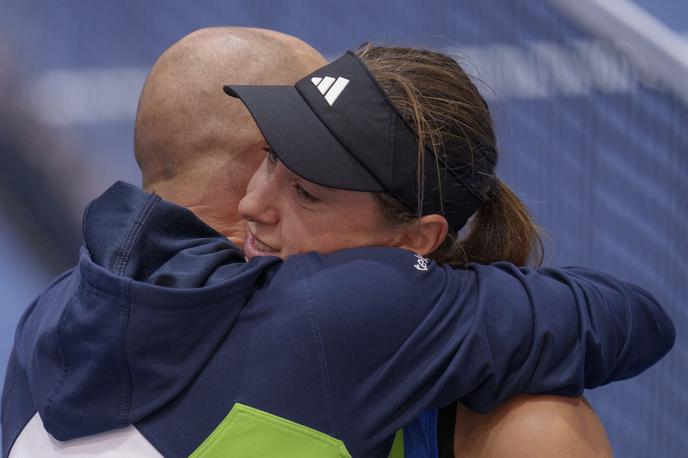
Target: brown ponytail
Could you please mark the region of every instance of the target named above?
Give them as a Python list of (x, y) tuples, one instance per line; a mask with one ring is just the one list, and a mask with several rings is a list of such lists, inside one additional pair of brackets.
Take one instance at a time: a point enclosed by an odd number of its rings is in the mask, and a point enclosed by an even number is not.
[(540, 266), (544, 252), (540, 230), (530, 216), (524, 204), (506, 184), (497, 179), (495, 186), (484, 206), (475, 213), (470, 223), (468, 235), (461, 239), (452, 235), (430, 256), (437, 261), (455, 266), (463, 266), (471, 262), (487, 264), (499, 261), (508, 261), (518, 265), (527, 265)]
[[(471, 218), (468, 235), (460, 239), (458, 234), (450, 234), (430, 257), (440, 263), (463, 267), (470, 262), (489, 263), (500, 261), (509, 261), (518, 265), (540, 265), (543, 257), (543, 245), (539, 230), (532, 220), (524, 204), (509, 187), (496, 177), (496, 139), (488, 106), (468, 76), (453, 59), (440, 53), (420, 49), (364, 45), (357, 52), (389, 98), (410, 126), (414, 128), (419, 140), (419, 162), (423, 160), (426, 145), (437, 158), (446, 155), (458, 155), (463, 166), (469, 167), (476, 176), (483, 177), (483, 192), (487, 198), (484, 205)], [(419, 217), (393, 197), (385, 194), (376, 194), (375, 198), (385, 219), (404, 224)]]

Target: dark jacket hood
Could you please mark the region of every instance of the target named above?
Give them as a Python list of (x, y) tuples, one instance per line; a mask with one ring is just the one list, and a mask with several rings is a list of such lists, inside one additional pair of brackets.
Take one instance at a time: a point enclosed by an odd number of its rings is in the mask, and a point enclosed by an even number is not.
[(238, 247), (199, 220), (189, 211), (119, 181), (88, 206), (83, 221), (84, 246), (77, 266), (60, 277), (27, 311), (18, 328), (15, 346), (17, 357), (24, 362), (32, 399), (49, 433), (59, 440), (66, 440), (127, 426), (153, 413), (187, 387), (232, 327), (254, 288), (261, 283), (267, 268), (279, 262), (278, 258), (257, 258), (248, 264)]

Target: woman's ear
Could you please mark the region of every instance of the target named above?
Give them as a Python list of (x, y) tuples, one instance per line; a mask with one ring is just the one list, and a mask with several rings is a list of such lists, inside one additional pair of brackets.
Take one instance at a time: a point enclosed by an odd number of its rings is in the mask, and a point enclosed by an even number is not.
[(446, 238), (448, 230), (448, 224), (445, 218), (438, 214), (432, 214), (423, 216), (413, 223), (408, 225), (399, 241), (398, 247), (415, 253), (424, 256), (428, 255), (437, 249)]

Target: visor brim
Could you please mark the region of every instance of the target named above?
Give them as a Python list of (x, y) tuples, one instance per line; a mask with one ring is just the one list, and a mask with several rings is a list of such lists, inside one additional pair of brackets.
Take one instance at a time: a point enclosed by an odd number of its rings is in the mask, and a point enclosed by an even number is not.
[(320, 185), (354, 191), (383, 192), (384, 188), (341, 144), (313, 111), (294, 86), (258, 86), (228, 85), (223, 88), (228, 95), (240, 99), (249, 110), (265, 139), (285, 166), (302, 178)]

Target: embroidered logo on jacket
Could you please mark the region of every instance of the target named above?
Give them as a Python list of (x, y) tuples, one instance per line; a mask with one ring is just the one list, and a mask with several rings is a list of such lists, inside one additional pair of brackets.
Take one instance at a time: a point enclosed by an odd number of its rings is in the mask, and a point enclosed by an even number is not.
[(420, 255), (416, 254), (415, 257), (417, 260), (415, 265), (414, 266), (417, 270), (422, 271), (427, 271), (429, 266), (430, 260)]

